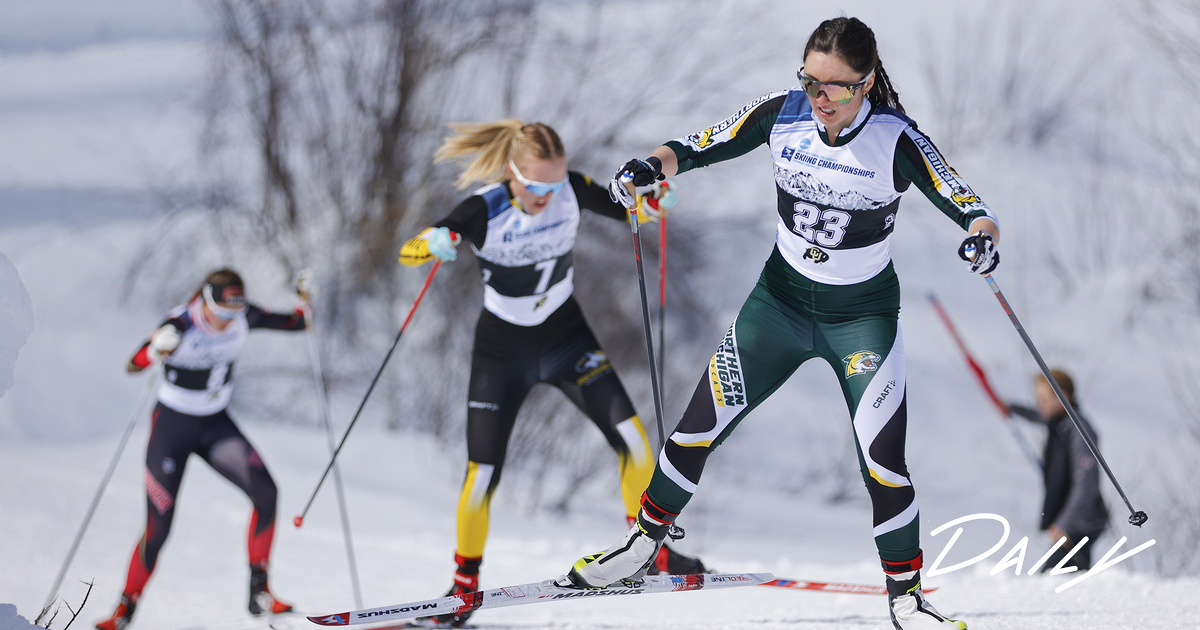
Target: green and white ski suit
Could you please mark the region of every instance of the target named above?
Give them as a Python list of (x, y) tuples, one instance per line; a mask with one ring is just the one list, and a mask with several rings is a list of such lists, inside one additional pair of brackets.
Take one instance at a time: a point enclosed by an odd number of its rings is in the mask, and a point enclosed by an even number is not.
[(677, 155), (680, 173), (742, 155), (765, 143), (772, 152), (778, 201), (777, 243), (757, 283), (714, 354), (676, 430), (665, 445), (642, 505), (647, 515), (664, 522), (673, 521), (695, 492), (707, 457), (751, 410), (773, 393), (807, 359), (822, 358), (836, 371), (851, 416), (862, 474), (873, 503), (875, 540), (886, 570), (897, 574), (920, 562), (917, 500), (905, 465), (906, 397), (904, 349), (898, 321), (900, 289), (888, 249), (901, 194), (914, 183), (940, 210), (965, 229), (978, 217), (995, 218), (987, 206), (962, 182), (915, 123), (894, 109), (874, 105), (865, 99), (857, 117), (831, 145), (823, 125), (814, 119), (806, 93), (797, 88), (759, 97), (719, 124), (666, 144)]

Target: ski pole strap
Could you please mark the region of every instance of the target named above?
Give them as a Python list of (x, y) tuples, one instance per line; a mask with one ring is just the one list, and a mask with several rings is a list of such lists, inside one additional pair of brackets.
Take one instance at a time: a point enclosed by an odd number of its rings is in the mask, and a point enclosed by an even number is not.
[(919, 551), (918, 555), (913, 559), (903, 562), (893, 562), (881, 559), (882, 567), (885, 573), (894, 575), (919, 570), (923, 565), (923, 551)]

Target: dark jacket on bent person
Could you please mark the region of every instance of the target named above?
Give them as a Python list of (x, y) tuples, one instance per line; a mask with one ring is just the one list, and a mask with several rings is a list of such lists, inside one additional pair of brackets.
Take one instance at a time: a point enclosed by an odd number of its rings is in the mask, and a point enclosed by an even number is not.
[[(1037, 410), (1019, 405), (1010, 405), (1012, 412), (1022, 417), (1046, 426), (1048, 431), (1043, 457), (1043, 467), (1045, 492), (1040, 529), (1045, 530), (1055, 523), (1073, 538), (1085, 535), (1095, 537), (1107, 524), (1108, 512), (1099, 489), (1099, 466), (1097, 460), (1065, 411), (1050, 419), (1043, 418)], [(1080, 420), (1095, 444), (1099, 442), (1087, 419), (1080, 416)]]

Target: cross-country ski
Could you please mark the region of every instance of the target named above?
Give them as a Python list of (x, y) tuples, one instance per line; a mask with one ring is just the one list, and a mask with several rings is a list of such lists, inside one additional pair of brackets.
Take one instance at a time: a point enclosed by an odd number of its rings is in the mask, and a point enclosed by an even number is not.
[[(764, 586), (835, 593), (842, 593), (872, 595), (887, 595), (886, 586), (868, 584), (835, 582), (820, 582), (779, 578), (762, 584)], [(938, 587), (922, 587), (925, 593), (936, 591)]]
[(458, 615), (468, 611), (528, 604), (585, 599), (594, 599), (633, 595), (719, 589), (763, 584), (774, 579), (770, 573), (737, 573), (730, 574), (655, 575), (645, 577), (638, 583), (616, 585), (601, 589), (586, 589), (558, 586), (551, 580), (472, 592), (435, 599), (340, 613), (308, 616), (309, 621), (324, 626), (341, 626), (442, 615)]

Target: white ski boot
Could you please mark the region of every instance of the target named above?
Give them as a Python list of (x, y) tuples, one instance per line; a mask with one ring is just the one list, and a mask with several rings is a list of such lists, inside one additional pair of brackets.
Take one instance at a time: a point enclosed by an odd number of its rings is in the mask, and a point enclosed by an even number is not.
[(919, 571), (913, 571), (895, 576), (888, 575), (886, 581), (888, 593), (890, 614), (895, 628), (899, 630), (919, 630), (923, 629), (944, 630), (967, 630), (966, 622), (951, 619), (940, 614), (925, 598), (921, 589)]
[(576, 561), (568, 574), (560, 577), (555, 583), (560, 586), (572, 586), (576, 588), (593, 589), (603, 588), (617, 582), (636, 582), (646, 575), (647, 570), (657, 555), (669, 531), (674, 539), (682, 537), (682, 530), (672, 524), (656, 524), (640, 515), (638, 519), (624, 537), (614, 545), (602, 552), (586, 556)]

